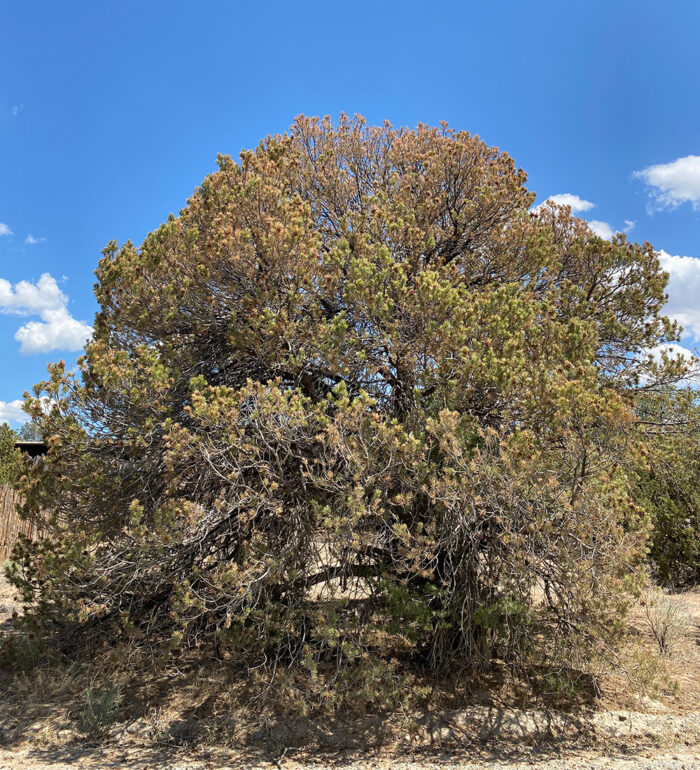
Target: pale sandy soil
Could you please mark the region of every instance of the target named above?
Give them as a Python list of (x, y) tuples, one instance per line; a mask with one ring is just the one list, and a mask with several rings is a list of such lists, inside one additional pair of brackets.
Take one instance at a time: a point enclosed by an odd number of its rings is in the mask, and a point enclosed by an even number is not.
[(700, 767), (700, 753), (675, 751), (632, 753), (611, 752), (604, 756), (600, 752), (582, 751), (566, 755), (548, 756), (542, 752), (535, 752), (527, 759), (460, 757), (446, 752), (427, 757), (382, 758), (313, 760), (299, 762), (292, 759), (248, 760), (237, 755), (225, 756), (218, 754), (210, 756), (158, 756), (144, 750), (125, 752), (115, 750), (105, 751), (87, 750), (68, 753), (36, 752), (24, 750), (0, 753), (0, 770), (44, 770), (50, 768), (123, 768), (130, 770), (166, 769), (171, 770), (249, 770), (261, 768), (283, 768), (287, 770), (336, 770), (342, 768), (348, 770), (433, 770), (439, 768), (443, 770), (530, 770), (537, 768), (544, 770), (695, 770)]
[[(76, 726), (75, 709), (61, 703), (61, 686), (46, 684), (44, 698), (36, 688), (30, 692), (19, 677), (7, 675), (0, 678), (0, 770), (59, 768), (106, 768), (194, 770), (261, 768), (318, 768), (422, 770), (445, 768), (523, 770), (527, 768), (562, 770), (700, 770), (700, 592), (692, 592), (672, 599), (683, 603), (691, 619), (682, 644), (667, 663), (666, 679), (679, 683), (641, 698), (630, 691), (623, 678), (610, 677), (598, 706), (573, 713), (540, 710), (473, 706), (458, 711), (415, 715), (409, 729), (401, 719), (372, 717), (341, 727), (299, 719), (265, 725), (237, 736), (235, 750), (201, 746), (198, 740), (172, 741), (174, 727), (182, 726), (184, 735), (197, 734), (195, 720), (173, 717), (172, 709), (117, 724), (101, 744), (88, 743)], [(0, 577), (0, 630), (9, 628), (12, 610), (17, 606), (6, 583)], [(646, 644), (643, 615), (639, 614), (640, 639)]]

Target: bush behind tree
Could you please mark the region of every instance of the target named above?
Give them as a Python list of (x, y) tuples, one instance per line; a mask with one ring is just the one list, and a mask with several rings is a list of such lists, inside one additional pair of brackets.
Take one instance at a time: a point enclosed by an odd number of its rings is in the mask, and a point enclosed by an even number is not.
[(632, 497), (623, 459), (636, 439), (635, 392), (676, 381), (684, 371), (678, 360), (658, 366), (643, 352), (677, 336), (678, 329), (661, 315), (666, 280), (651, 245), (629, 243), (622, 234), (606, 243), (566, 209), (547, 205), (532, 213), (533, 196), (511, 158), (464, 132), (421, 126), (414, 130), (367, 126), (361, 118), (332, 121), (301, 117), (285, 136), (271, 136), (236, 162), (225, 156), (180, 212), (147, 237), (142, 246), (109, 244), (97, 271), (95, 332), (75, 376), (58, 363), (28, 405), (51, 447), (40, 472), (30, 472), (25, 488), (28, 511), (48, 511), (53, 539), (17, 555), (23, 569), (16, 576), (35, 623), (58, 624), (66, 640), (91, 632), (129, 640), (132, 649), (169, 651), (203, 645), (257, 672), (277, 672), (336, 708), (351, 691), (380, 692), (374, 683), (392, 681), (397, 665), (424, 671), (484, 670), (494, 661), (581, 664), (616, 644), (628, 598), (639, 583), (649, 516)]
[(21, 453), (15, 448), (15, 444), (19, 437), (16, 431), (11, 428), (6, 422), (0, 425), (0, 485), (5, 485), (12, 486), (17, 483), (21, 475), (23, 466), (22, 462)]
[(649, 543), (649, 560), (655, 579), (663, 585), (678, 588), (696, 585), (700, 582), (700, 408), (697, 399), (697, 392), (692, 389), (671, 389), (638, 399), (636, 413), (646, 436), (641, 452), (637, 452), (631, 464), (632, 493), (636, 502), (646, 510), (653, 527)]

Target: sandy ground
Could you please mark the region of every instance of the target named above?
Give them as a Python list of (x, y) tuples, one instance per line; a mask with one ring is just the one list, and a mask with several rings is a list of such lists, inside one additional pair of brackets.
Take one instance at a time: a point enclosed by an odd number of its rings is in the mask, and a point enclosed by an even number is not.
[[(416, 731), (394, 740), (391, 747), (371, 748), (363, 739), (362, 727), (357, 728), (358, 739), (335, 745), (330, 733), (306, 720), (267, 727), (242, 750), (206, 748), (194, 743), (172, 746), (153, 740), (150, 732), (138, 721), (115, 728), (101, 745), (87, 743), (74, 729), (52, 725), (45, 712), (56, 702), (47, 696), (44, 713), (40, 703), (35, 717), (2, 708), (4, 700), (16, 704), (21, 695), (17, 681), (10, 676), (0, 680), (0, 770), (59, 768), (106, 768), (196, 770), (227, 768), (284, 768), (290, 770), (331, 768), (416, 770), (442, 768), (522, 770), (530, 767), (552, 770), (700, 770), (700, 593), (695, 592), (679, 597), (690, 616), (684, 648), (670, 668), (682, 687), (656, 699), (645, 697), (623, 707), (624, 699), (604, 698), (601, 709), (574, 716), (560, 712), (479, 707), (423, 717)], [(0, 630), (9, 628), (15, 603), (9, 586), (0, 577)], [(313, 732), (315, 748), (312, 753), (303, 747)]]
[(228, 757), (220, 755), (180, 756), (155, 755), (146, 751), (128, 752), (112, 751), (106, 752), (87, 749), (66, 753), (38, 752), (24, 750), (0, 753), (0, 770), (44, 770), (50, 768), (124, 768), (131, 770), (167, 769), (172, 770), (249, 770), (261, 768), (283, 768), (287, 770), (336, 770), (342, 768), (349, 770), (431, 770), (439, 768), (446, 770), (461, 768), (465, 770), (531, 770), (536, 767), (545, 770), (692, 770), (700, 768), (700, 752), (646, 752), (642, 754), (611, 752), (603, 757), (599, 752), (581, 751), (563, 756), (548, 756), (541, 752), (533, 752), (528, 759), (482, 758), (441, 753), (431, 757), (406, 757), (350, 759), (342, 758), (321, 761), (311, 760), (300, 762), (286, 756), (273, 759), (250, 760), (234, 755)]
[(41, 759), (21, 753), (0, 762), (2, 770), (29, 768), (39, 770), (54, 768), (136, 768), (142, 769), (163, 768), (169, 770), (212, 770), (216, 769), (247, 770), (281, 767), (287, 770), (295, 770), (299, 768), (321, 770), (340, 768), (351, 770), (363, 770), (373, 768), (377, 770), (431, 770), (439, 768), (443, 770), (457, 769), (468, 770), (531, 770), (536, 767), (545, 770), (691, 770), (700, 767), (700, 755), (681, 754), (638, 757), (613, 756), (605, 758), (598, 756), (582, 754), (564, 759), (557, 758), (553, 759), (537, 758), (525, 761), (492, 760), (457, 761), (446, 759), (408, 761), (382, 760), (373, 761), (367, 760), (319, 764), (314, 762), (300, 763), (284, 761), (252, 764), (233, 759), (227, 764), (209, 761), (160, 759), (156, 761), (139, 759), (112, 760), (98, 756), (61, 760)]

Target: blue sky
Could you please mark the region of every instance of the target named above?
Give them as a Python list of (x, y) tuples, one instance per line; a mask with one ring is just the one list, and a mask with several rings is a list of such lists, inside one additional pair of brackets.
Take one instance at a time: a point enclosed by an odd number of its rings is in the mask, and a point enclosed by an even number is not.
[(700, 339), (700, 104), (698, 97), (700, 2), (685, 0), (665, 3), (587, 0), (583, 3), (461, 2), (212, 2), (103, 0), (99, 2), (7, 0), (0, 7), (0, 261), (0, 419), (18, 419), (17, 399), (44, 375), (48, 360), (74, 360), (96, 310), (92, 289), (99, 250), (111, 239), (140, 241), (172, 212), (176, 213), (222, 152), (234, 155), (269, 133), (285, 131), (296, 114), (362, 113), (369, 121), (411, 126), (445, 120), (509, 152), (526, 172), (539, 201), (565, 193), (601, 233), (628, 228), (630, 238), (654, 243), (672, 274), (669, 310), (689, 328), (682, 344), (693, 348)]

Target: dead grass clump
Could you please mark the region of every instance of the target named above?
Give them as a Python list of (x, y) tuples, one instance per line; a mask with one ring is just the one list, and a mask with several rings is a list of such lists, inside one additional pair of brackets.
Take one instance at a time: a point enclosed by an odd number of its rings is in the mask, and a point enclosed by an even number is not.
[(690, 615), (687, 605), (681, 600), (676, 597), (670, 599), (660, 588), (651, 588), (646, 591), (642, 599), (647, 624), (658, 646), (661, 655), (670, 656), (688, 637), (691, 626)]

